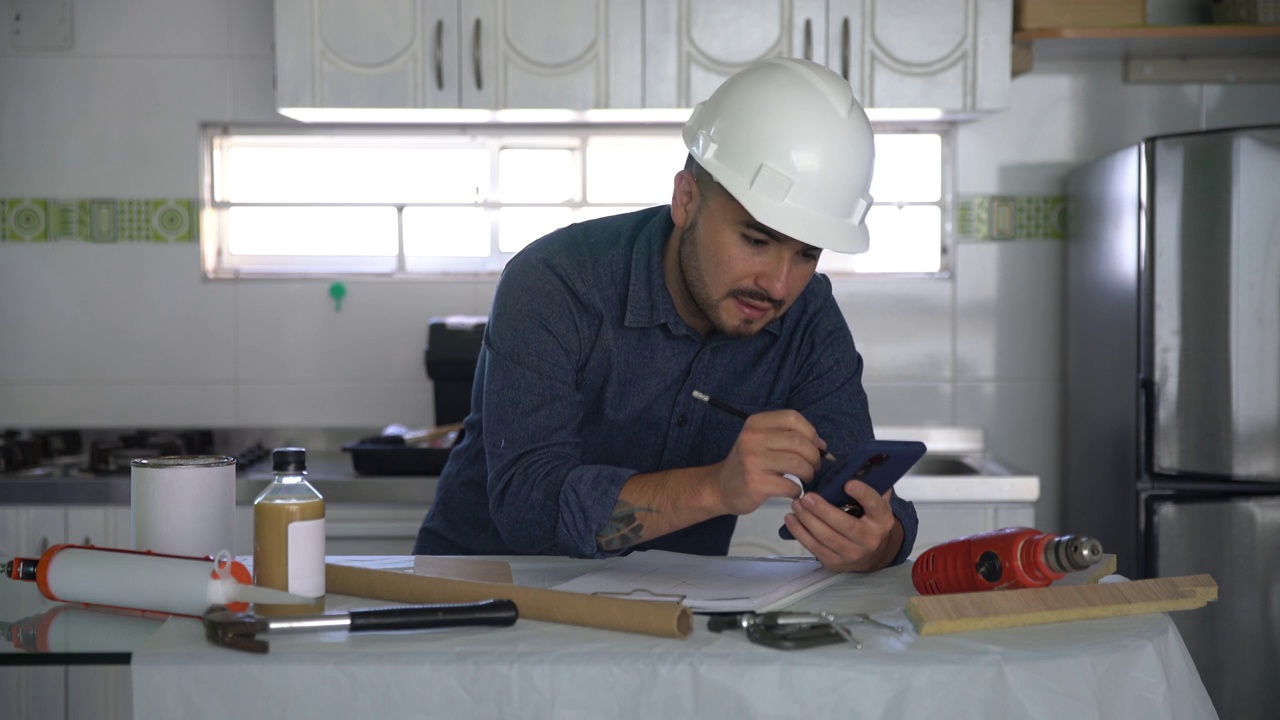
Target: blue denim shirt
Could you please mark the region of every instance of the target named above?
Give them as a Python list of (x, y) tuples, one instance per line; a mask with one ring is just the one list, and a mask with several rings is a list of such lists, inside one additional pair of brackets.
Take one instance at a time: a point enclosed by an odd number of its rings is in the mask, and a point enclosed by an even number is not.
[[(534, 242), (510, 261), (499, 282), (480, 353), (464, 435), (440, 476), (436, 497), (422, 525), (414, 554), (537, 554), (597, 557), (611, 555), (597, 547), (596, 534), (610, 518), (622, 486), (634, 474), (713, 464), (725, 459), (744, 422), (693, 398), (695, 388), (747, 412), (793, 407), (811, 422), (837, 458), (873, 437), (866, 397), (861, 382), (862, 362), (826, 277), (816, 274), (789, 310), (750, 338), (732, 338), (714, 333), (704, 339), (680, 318), (662, 275), (663, 247), (674, 226), (667, 205), (568, 226)], [(632, 547), (709, 555), (726, 555), (737, 517), (726, 514)], [(906, 532), (895, 565), (910, 555), (918, 519), (912, 504), (894, 496), (891, 507)], [(815, 479), (819, 488), (839, 466), (826, 462)]]

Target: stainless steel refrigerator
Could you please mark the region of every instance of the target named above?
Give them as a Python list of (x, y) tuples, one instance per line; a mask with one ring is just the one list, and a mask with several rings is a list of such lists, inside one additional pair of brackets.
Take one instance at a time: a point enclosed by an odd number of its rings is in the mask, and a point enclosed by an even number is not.
[(1063, 531), (1098, 537), (1106, 550), (1117, 554), (1120, 573), (1133, 578), (1210, 573), (1219, 584), (1219, 600), (1201, 609), (1172, 614), (1220, 715), (1225, 718), (1280, 718), (1280, 125), (1207, 131), (1150, 138), (1077, 169), (1068, 176)]

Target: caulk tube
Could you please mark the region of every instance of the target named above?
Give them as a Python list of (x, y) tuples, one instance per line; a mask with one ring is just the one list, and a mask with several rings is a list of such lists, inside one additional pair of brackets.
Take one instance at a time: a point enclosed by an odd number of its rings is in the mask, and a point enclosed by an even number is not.
[(236, 612), (247, 610), (248, 593), (260, 589), (251, 587), (251, 575), (244, 565), (233, 560), (226, 551), (220, 552), (217, 559), (159, 554), (148, 552), (63, 544), (50, 547), (40, 558), (36, 572), (36, 582), (42, 594), (52, 600), (168, 613), (200, 617), (211, 604), (221, 604)]

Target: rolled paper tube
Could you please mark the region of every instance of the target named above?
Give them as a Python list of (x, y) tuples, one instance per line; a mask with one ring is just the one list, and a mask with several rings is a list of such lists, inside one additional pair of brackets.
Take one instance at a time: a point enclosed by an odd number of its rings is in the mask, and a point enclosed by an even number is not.
[(606, 597), (508, 584), (456, 580), (327, 563), (326, 568), (326, 587), (328, 592), (365, 598), (408, 603), (450, 603), (473, 602), (494, 598), (507, 598), (515, 602), (521, 618), (664, 637), (685, 638), (692, 632), (692, 612), (679, 603)]

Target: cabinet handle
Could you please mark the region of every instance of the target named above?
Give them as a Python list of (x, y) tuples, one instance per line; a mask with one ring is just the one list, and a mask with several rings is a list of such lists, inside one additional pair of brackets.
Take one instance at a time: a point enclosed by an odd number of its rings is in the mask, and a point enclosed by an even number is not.
[(439, 91), (443, 89), (443, 20), (438, 20), (435, 33), (435, 46), (434, 51), (436, 84)]
[(842, 20), (841, 40), (842, 46), (841, 53), (841, 75), (847, 82), (849, 79), (851, 47), (851, 39), (850, 20), (847, 16)]
[(483, 89), (483, 85), (481, 59), (481, 18), (475, 20), (473, 31), (473, 63), (475, 75), (476, 89), (479, 90)]
[(811, 61), (813, 60), (813, 49), (812, 20), (806, 18), (804, 25), (804, 59)]
[(93, 544), (90, 536), (86, 535), (84, 539), (82, 544), (86, 546), (92, 546)]
[(39, 554), (42, 556), (49, 546), (49, 541), (48, 537), (42, 537), (41, 540)]

